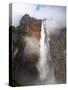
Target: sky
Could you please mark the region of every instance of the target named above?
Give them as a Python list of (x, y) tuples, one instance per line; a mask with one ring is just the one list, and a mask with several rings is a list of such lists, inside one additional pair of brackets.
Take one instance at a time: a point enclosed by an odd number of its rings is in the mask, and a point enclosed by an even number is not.
[(28, 14), (32, 17), (34, 17), (38, 19), (45, 19), (43, 18), (48, 19), (53, 19), (54, 20), (62, 25), (66, 25), (66, 7), (62, 6), (50, 6), (46, 5), (32, 4), (27, 4), (17, 3), (13, 3), (12, 6), (12, 25), (18, 26), (20, 21), (23, 15), (24, 16), (26, 14)]

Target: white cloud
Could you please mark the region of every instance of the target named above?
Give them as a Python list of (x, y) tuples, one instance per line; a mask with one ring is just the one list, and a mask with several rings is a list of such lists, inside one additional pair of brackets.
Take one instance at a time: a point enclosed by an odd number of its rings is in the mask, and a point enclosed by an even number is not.
[(12, 24), (14, 25), (18, 25), (20, 20), (23, 15), (28, 14), (31, 16), (33, 16), (35, 12), (36, 6), (37, 5), (25, 4), (19, 4), (15, 3), (11, 6), (13, 7), (12, 10), (12, 17), (13, 15), (12, 20)]
[[(63, 6), (49, 6), (43, 5), (45, 6), (41, 5), (39, 5), (35, 4), (37, 5), (30, 4), (26, 4), (14, 3), (12, 7), (13, 7), (12, 10), (12, 16), (13, 14), (12, 21), (13, 25), (18, 25), (20, 20), (23, 15), (28, 14), (33, 17), (37, 18), (38, 19), (44, 19), (42, 18), (52, 19), (56, 21), (63, 26), (63, 24), (65, 27), (66, 24), (66, 8)], [(39, 7), (37, 10), (38, 5)], [(64, 24), (65, 24), (65, 25), (64, 25)]]

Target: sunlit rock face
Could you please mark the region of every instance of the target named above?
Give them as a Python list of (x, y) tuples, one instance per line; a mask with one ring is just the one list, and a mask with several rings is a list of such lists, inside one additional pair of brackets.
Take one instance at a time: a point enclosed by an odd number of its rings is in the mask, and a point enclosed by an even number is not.
[(39, 56), (40, 44), (41, 30), (41, 20), (36, 19), (31, 17), (27, 14), (23, 16), (20, 23), (21, 30), (26, 33), (26, 36), (24, 38), (25, 43), (24, 52), (24, 56), (29, 58), (26, 59), (24, 60), (33, 64), (36, 64), (38, 60)]
[(40, 39), (41, 26), (41, 20), (36, 19), (31, 17), (27, 14), (23, 16), (20, 23), (21, 27), (23, 27), (24, 25), (25, 31), (29, 37), (33, 37), (37, 39)]

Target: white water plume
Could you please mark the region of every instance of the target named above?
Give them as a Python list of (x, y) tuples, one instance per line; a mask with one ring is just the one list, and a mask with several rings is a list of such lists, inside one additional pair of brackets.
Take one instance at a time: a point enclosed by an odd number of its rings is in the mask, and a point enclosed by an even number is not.
[(39, 63), (38, 61), (37, 67), (39, 71), (39, 77), (40, 81), (42, 81), (46, 79), (49, 69), (48, 70), (47, 59), (48, 51), (48, 47), (47, 42), (45, 45), (45, 41), (46, 35), (44, 31), (44, 26), (42, 21), (41, 29), (41, 33), (40, 44), (40, 54)]

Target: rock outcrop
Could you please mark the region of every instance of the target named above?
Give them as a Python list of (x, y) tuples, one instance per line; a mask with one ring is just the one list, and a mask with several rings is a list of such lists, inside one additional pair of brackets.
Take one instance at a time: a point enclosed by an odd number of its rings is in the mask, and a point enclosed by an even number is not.
[[(23, 16), (20, 22), (20, 25), (24, 33), (25, 31), (27, 35), (31, 37), (36, 37), (34, 38), (40, 39), (41, 26), (41, 20), (38, 20), (29, 16), (28, 14), (27, 14)], [(24, 26), (25, 30), (24, 32), (23, 28)]]

